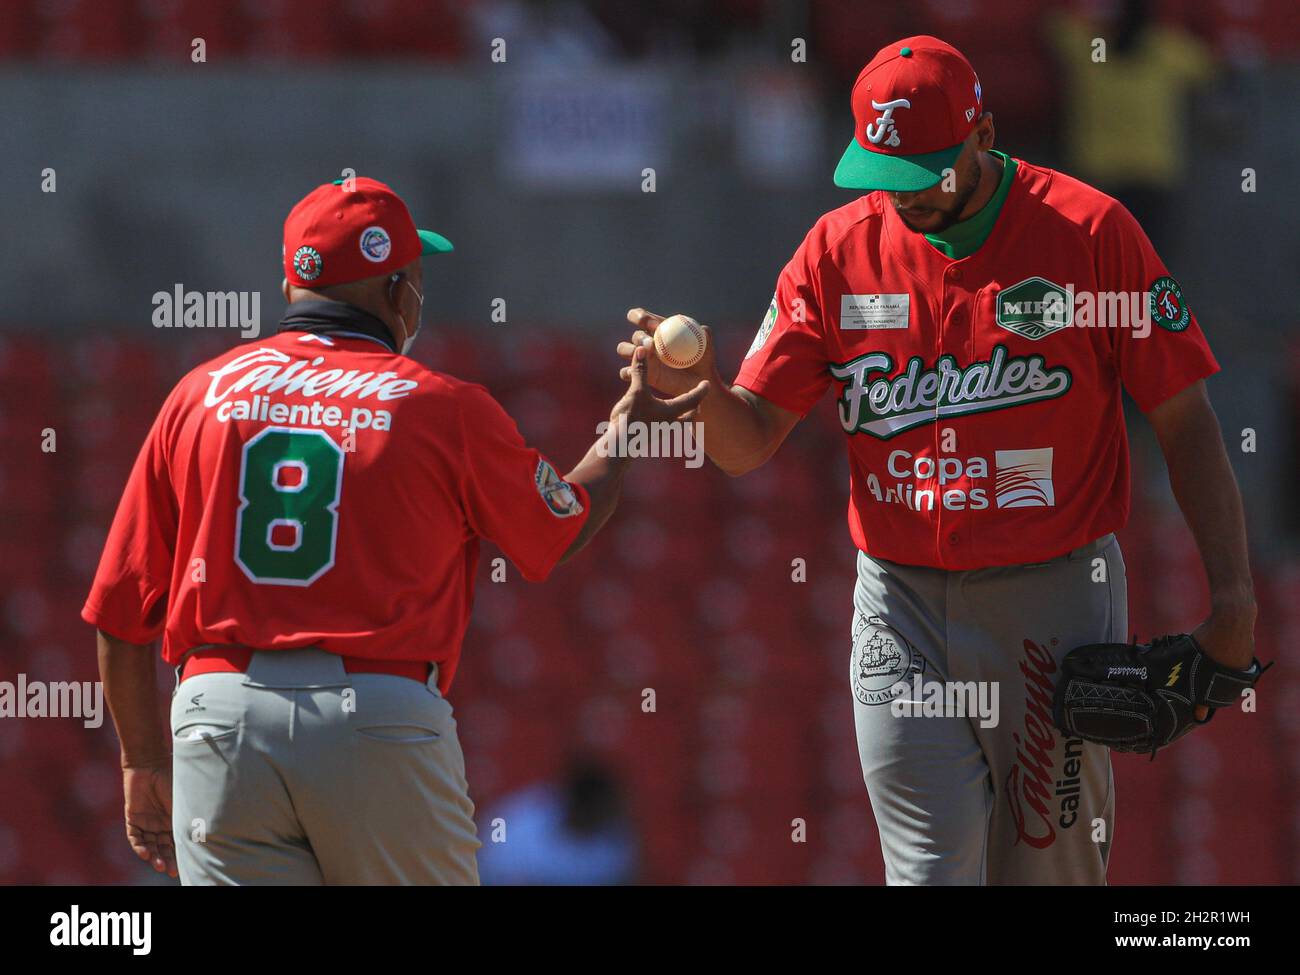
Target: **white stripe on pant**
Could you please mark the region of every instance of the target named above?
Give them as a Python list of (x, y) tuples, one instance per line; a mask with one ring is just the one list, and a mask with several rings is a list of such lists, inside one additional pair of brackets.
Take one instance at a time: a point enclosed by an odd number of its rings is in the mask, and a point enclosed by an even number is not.
[(340, 657), (316, 649), (255, 652), (246, 674), (204, 673), (182, 682), (174, 695), (171, 712), (174, 752), (173, 824), (181, 879), (184, 884), (477, 884), (477, 840), (455, 721), (432, 676), (427, 684), (388, 674), (346, 674)]

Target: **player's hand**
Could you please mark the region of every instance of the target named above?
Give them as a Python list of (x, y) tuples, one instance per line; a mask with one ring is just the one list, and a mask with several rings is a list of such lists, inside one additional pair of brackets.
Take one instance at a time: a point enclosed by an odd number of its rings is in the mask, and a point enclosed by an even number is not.
[[(1237, 670), (1249, 670), (1254, 659), (1254, 632), (1255, 614), (1252, 608), (1248, 610), (1215, 612), (1204, 622), (1194, 630), (1192, 635), (1200, 645), (1205, 654), (1218, 663)], [(1204, 720), (1209, 711), (1205, 706), (1197, 706), (1195, 713), (1198, 720)]]
[[(655, 329), (665, 318), (641, 308), (632, 308), (627, 313), (627, 319), (636, 329), (629, 340), (618, 343), (617, 352), (623, 359), (631, 360), (635, 348), (645, 348), (648, 356), (646, 381), (650, 387), (672, 396), (676, 396), (692, 390), (702, 380), (713, 382), (720, 381), (717, 372), (713, 338), (708, 326), (702, 326), (706, 334), (706, 350), (700, 361), (688, 369), (674, 369), (666, 366), (657, 358), (652, 337)], [(620, 377), (626, 381), (630, 379), (630, 366), (624, 366), (620, 371)]]
[(171, 756), (158, 765), (123, 768), (126, 832), (129, 844), (140, 859), (146, 861), (158, 872), (165, 873), (174, 878), (178, 876), (172, 829), (172, 781)]
[(610, 416), (611, 425), (617, 425), (620, 421), (649, 423), (694, 419), (700, 403), (709, 393), (710, 385), (709, 381), (699, 381), (682, 394), (670, 399), (659, 398), (649, 387), (647, 378), (653, 350), (638, 346), (628, 354), (632, 364), (624, 369), (629, 383), (627, 391), (614, 407)]

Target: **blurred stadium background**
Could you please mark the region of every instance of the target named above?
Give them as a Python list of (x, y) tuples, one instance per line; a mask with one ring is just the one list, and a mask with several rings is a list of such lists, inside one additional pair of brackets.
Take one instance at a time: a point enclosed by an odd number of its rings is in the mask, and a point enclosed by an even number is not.
[[(174, 289), (260, 292), (264, 331), (279, 319), (279, 234), (285, 212), (309, 188), (351, 169), (394, 184), (422, 224), (448, 233), (457, 253), (426, 264), (425, 331), (415, 354), (433, 366), (488, 385), (533, 442), (566, 467), (578, 459), (619, 390), (614, 350), (628, 305), (688, 312), (715, 326), (725, 363), (737, 363), (767, 305), (778, 271), (818, 215), (848, 200), (829, 175), (851, 131), (847, 91), (859, 68), (886, 41), (931, 32), (961, 47), (978, 70), (1003, 150), (1098, 182), (1134, 208), (1182, 284), (1226, 371), (1210, 385), (1231, 449), (1253, 429), (1256, 451), (1230, 450), (1246, 496), (1261, 609), (1260, 657), (1300, 620), (1296, 307), (1300, 18), (1293, 0), (1196, 0), (1131, 4), (1029, 0), (651, 0), (567, 2), (395, 0), (0, 0), (0, 98), (5, 114), (0, 223), (8, 227), (0, 280), (0, 679), (94, 680), (93, 634), (77, 617), (135, 450), (167, 390), (186, 368), (241, 339), (232, 329), (153, 329), (151, 295)], [(570, 824), (566, 841), (541, 824), (531, 838), (570, 874), (484, 857), (485, 878), (711, 883), (881, 882), (884, 868), (856, 756), (846, 672), (854, 562), (845, 523), (848, 462), (827, 401), (767, 466), (741, 480), (663, 460), (635, 468), (620, 512), (587, 554), (540, 586), (487, 579), (494, 550), (486, 546), (464, 661), (453, 693), (482, 831), (502, 809)], [(1297, 883), (1300, 682), (1282, 666), (1264, 683), (1258, 715), (1227, 714), (1153, 763), (1118, 756), (1118, 816), (1111, 875), (1113, 883)], [(67, 719), (0, 723), (0, 882), (157, 883), (124, 844), (115, 736)], [(1134, 414), (1135, 499), (1125, 543), (1133, 629), (1143, 635), (1191, 627), (1206, 607), (1199, 565), (1146, 428)], [(1107, 64), (1084, 63), (1078, 44), (1099, 35), (1111, 44)], [(807, 559), (807, 583), (790, 582), (791, 558)], [(668, 500), (682, 516), (676, 524), (653, 517)], [(657, 713), (640, 711), (645, 687), (657, 690)], [(794, 819), (807, 821), (807, 843), (790, 842)], [(39, 449), (45, 428), (57, 431), (57, 452)], [(206, 62), (191, 60), (193, 39), (205, 39)], [(492, 61), (494, 38), (505, 39), (505, 62)]]

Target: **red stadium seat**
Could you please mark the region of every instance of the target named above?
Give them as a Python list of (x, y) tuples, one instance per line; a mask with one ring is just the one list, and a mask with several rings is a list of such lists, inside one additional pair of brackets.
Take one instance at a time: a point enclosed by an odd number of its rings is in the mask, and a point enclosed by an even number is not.
[(352, 49), (359, 55), (366, 57), (423, 57), (427, 59), (450, 60), (459, 55), (464, 46), (460, 33), (460, 17), (456, 16), (455, 5), (438, 0), (353, 0), (347, 7), (347, 15), (351, 20)]
[(331, 60), (343, 55), (347, 41), (345, 21), (340, 15), (344, 7), (342, 0), (315, 0), (305, 16), (303, 6), (294, 0), (245, 0), (243, 11), (249, 36), (244, 50), (249, 58), (276, 60)]
[(239, 5), (231, 3), (215, 4), (205, 0), (142, 0), (141, 9), (144, 31), (143, 49), (146, 54), (161, 61), (191, 63), (194, 39), (204, 40), (206, 60), (211, 63), (221, 63), (242, 56), (247, 31), (244, 17)]
[(18, 333), (0, 334), (0, 393), (5, 393), (16, 389), (26, 393), (48, 389), (52, 381), (52, 358), (49, 340), (32, 335)]
[(788, 792), (771, 795), (756, 795), (744, 806), (731, 803), (708, 806), (701, 810), (700, 844), (688, 881), (707, 884), (718, 883), (757, 885), (787, 883), (807, 876), (814, 860), (812, 845), (806, 841), (809, 826), (802, 803), (789, 801)]
[(44, 585), (49, 579), (57, 552), (51, 549), (50, 540), (53, 525), (47, 520), (0, 524), (0, 592), (12, 592), (21, 587)]
[(0, 6), (0, 59), (5, 60), (30, 57), (36, 47), (39, 21), (36, 10), (38, 0), (12, 0)]
[(39, 56), (63, 60), (102, 61), (126, 59), (138, 51), (139, 22), (136, 0), (45, 0), (35, 6), (39, 18), (36, 51)]
[(654, 884), (668, 884), (681, 883), (688, 874), (695, 859), (696, 839), (696, 823), (691, 817), (683, 815), (683, 804), (679, 801), (656, 801), (636, 792), (636, 799), (632, 804), (631, 813), (640, 841), (640, 882)]

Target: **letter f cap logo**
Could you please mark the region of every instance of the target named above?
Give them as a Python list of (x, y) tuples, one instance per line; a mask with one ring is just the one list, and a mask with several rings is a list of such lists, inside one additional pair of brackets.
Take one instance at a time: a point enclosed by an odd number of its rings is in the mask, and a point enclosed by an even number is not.
[[(851, 93), (856, 132), (835, 170), (834, 181), (838, 187), (915, 193), (937, 184), (959, 155), (962, 143), (973, 129), (982, 107), (982, 94), (975, 72), (964, 56), (952, 46), (928, 34), (908, 37), (882, 48), (860, 73)], [(975, 92), (975, 106), (971, 106), (971, 92)]]

